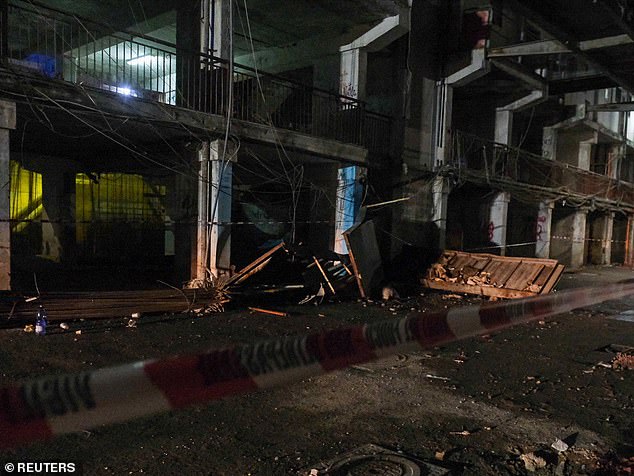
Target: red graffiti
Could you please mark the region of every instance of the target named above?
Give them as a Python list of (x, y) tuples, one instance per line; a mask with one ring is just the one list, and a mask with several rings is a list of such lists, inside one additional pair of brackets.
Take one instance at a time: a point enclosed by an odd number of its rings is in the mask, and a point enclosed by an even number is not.
[(488, 225), (488, 241), (491, 242), (493, 241), (495, 226), (493, 222), (491, 221)]
[(536, 241), (542, 241), (542, 233), (544, 233), (544, 229), (543, 225), (544, 225), (548, 217), (541, 215), (537, 217), (537, 221), (535, 225), (535, 237)]

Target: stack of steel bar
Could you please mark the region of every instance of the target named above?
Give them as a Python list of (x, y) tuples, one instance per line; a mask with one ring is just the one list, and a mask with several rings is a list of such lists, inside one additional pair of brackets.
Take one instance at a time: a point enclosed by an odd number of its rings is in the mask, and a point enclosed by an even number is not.
[(129, 317), (136, 313), (142, 314), (155, 313), (183, 312), (197, 310), (207, 310), (216, 311), (221, 310), (223, 304), (228, 302), (228, 291), (222, 286), (209, 286), (204, 288), (190, 289), (174, 289), (135, 291), (91, 292), (49, 293), (36, 297), (26, 297), (11, 293), (0, 294), (0, 326), (14, 326), (26, 322), (32, 322), (36, 315), (40, 304), (44, 307), (50, 321), (58, 321), (78, 319), (103, 319), (119, 317)]
[(190, 287), (182, 289), (175, 288), (155, 290), (96, 292), (47, 293), (36, 296), (26, 296), (9, 292), (0, 292), (0, 327), (14, 327), (33, 322), (40, 306), (43, 306), (50, 321), (68, 321), (82, 319), (107, 319), (121, 317), (130, 317), (136, 314), (169, 313), (176, 313), (194, 311), (201, 313), (222, 311), (225, 303), (229, 302), (230, 290), (259, 271), (269, 263), (273, 254), (285, 247), (283, 241), (230, 277), (220, 278), (196, 279), (190, 283)]

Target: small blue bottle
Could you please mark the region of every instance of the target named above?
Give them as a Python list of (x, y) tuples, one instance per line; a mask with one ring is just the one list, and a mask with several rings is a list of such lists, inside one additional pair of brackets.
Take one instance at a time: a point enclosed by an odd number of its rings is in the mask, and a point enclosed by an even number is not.
[(47, 313), (45, 309), (40, 304), (37, 314), (35, 326), (35, 335), (45, 335), (47, 326)]

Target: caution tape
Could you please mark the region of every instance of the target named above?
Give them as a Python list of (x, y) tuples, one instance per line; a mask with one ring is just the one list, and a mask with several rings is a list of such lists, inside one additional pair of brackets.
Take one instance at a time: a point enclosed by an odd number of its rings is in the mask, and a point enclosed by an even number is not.
[(232, 395), (278, 386), (389, 355), (421, 349), (502, 329), (519, 323), (523, 323), (634, 294), (634, 283), (625, 282), (601, 288), (581, 289), (495, 304), (452, 308), (444, 312), (427, 314), (419, 313), (407, 317), (296, 337), (286, 337), (162, 360), (152, 360), (78, 373), (45, 377), (0, 389), (0, 447), (11, 447), (54, 436), (89, 429), (100, 425), (128, 421), (138, 417), (211, 401)]

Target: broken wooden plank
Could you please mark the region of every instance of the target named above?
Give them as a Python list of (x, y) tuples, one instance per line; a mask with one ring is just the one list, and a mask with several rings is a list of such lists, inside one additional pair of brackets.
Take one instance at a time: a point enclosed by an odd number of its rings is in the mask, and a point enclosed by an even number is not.
[(323, 268), (319, 262), (316, 257), (313, 256), (313, 260), (326, 282), (333, 295), (336, 295), (335, 290)]
[(564, 270), (565, 266), (561, 264), (558, 264), (555, 269), (553, 273), (549, 276), (548, 280), (544, 285), (541, 290), (541, 294), (545, 294), (551, 292), (552, 290), (559, 280)]
[(283, 241), (262, 255), (229, 278), (226, 280), (227, 285), (232, 285), (237, 284), (243, 281), (263, 268), (270, 261), (270, 257), (277, 251), (286, 245)]
[(526, 261), (522, 261), (513, 274), (509, 278), (505, 286), (506, 288), (523, 290), (528, 286), (532, 285), (534, 280), (544, 267), (544, 264), (530, 262)]
[(521, 298), (534, 296), (535, 293), (528, 291), (511, 290), (502, 288), (498, 288), (491, 286), (476, 286), (464, 284), (454, 283), (449, 284), (438, 281), (423, 280), (423, 285), (431, 289), (449, 291), (459, 293), (473, 294), (491, 297), (495, 297), (509, 299)]
[(353, 269), (353, 273), (358, 287), (361, 298), (364, 299), (367, 297), (364, 288), (363, 283), (363, 279), (359, 271), (359, 268), (356, 261), (355, 256), (350, 244), (348, 236), (344, 232), (343, 236), (347, 246), (351, 263)]
[[(538, 258), (508, 257), (489, 254), (470, 253), (457, 251), (445, 251), (439, 261), (431, 266), (424, 284), (433, 289), (440, 289), (455, 292), (461, 292), (507, 298), (531, 296), (543, 292), (545, 283), (549, 282), (558, 265), (557, 260)], [(488, 288), (503, 289), (499, 293)], [(559, 277), (555, 277), (552, 285), (550, 291)]]
[(362, 223), (356, 225), (345, 231), (343, 235), (347, 245), (361, 297), (364, 298), (374, 293), (379, 291), (381, 285), (384, 277), (382, 261), (376, 237), (375, 225), (371, 219)]

